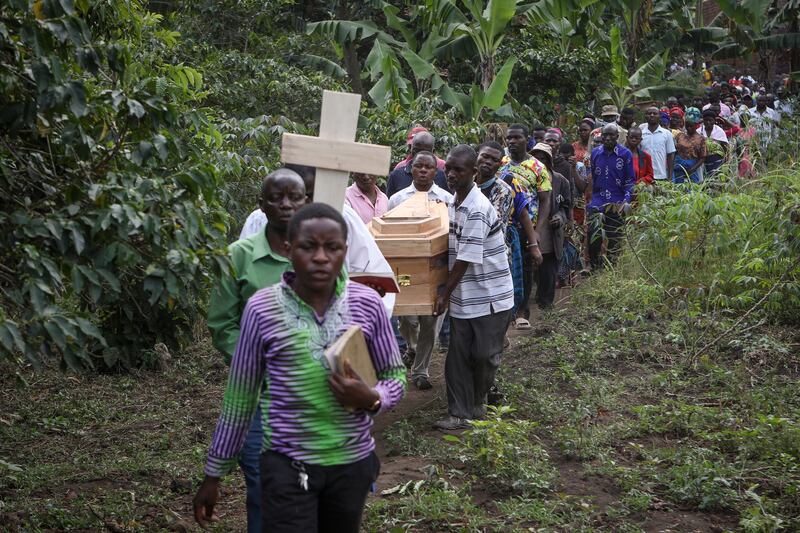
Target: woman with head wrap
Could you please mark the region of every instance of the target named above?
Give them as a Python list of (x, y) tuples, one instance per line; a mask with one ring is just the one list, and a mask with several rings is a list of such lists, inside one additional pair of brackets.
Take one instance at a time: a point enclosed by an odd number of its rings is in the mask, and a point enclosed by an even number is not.
[(661, 107), (659, 111), (660, 111), (660, 118), (659, 122), (662, 127), (669, 129), (670, 123), (670, 115), (669, 108), (665, 107)]
[(686, 132), (679, 132), (675, 137), (676, 154), (674, 164), (673, 183), (683, 183), (687, 181), (698, 183), (702, 180), (702, 170), (707, 153), (705, 140), (701, 134), (697, 132), (697, 126), (701, 121), (701, 111), (694, 106), (686, 109), (684, 120), (686, 127)]
[(670, 117), (670, 121), (669, 126), (671, 130), (674, 138), (681, 132), (685, 131), (684, 126), (684, 117), (685, 113), (683, 109), (679, 107), (675, 106), (669, 110)]

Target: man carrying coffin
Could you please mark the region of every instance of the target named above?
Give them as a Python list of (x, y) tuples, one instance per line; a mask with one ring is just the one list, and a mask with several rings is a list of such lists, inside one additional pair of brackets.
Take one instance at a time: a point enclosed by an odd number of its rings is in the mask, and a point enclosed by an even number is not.
[[(429, 366), (435, 341), (442, 324), (443, 316), (412, 315), (399, 317), (399, 330), (408, 347), (410, 352), (415, 354), (411, 367), (411, 379), (417, 389), (428, 390), (432, 388), (429, 378)], [(413, 180), (410, 186), (395, 193), (389, 201), (389, 209), (392, 209), (419, 192), (427, 192), (429, 200), (451, 203), (453, 196), (433, 182), (437, 171), (436, 159), (433, 153), (426, 151), (416, 153), (412, 161), (412, 174)]]
[[(378, 247), (374, 239), (354, 209), (345, 203), (343, 207), (342, 214), (348, 227), (347, 242), (348, 248), (345, 260), (345, 266), (348, 272), (391, 272), (391, 268)], [(306, 202), (310, 204), (313, 200), (316, 180), (316, 168), (306, 165), (288, 164), (284, 167), (298, 173), (305, 184)], [(262, 230), (267, 224), (267, 219), (262, 209), (256, 209), (248, 216), (241, 233), (240, 240)], [(385, 294), (382, 299), (388, 314), (392, 314), (395, 298), (395, 294)]]
[(435, 427), (445, 430), (465, 428), (471, 419), (479, 419), (485, 416), (485, 403), (499, 365), (506, 331), (514, 302), (512, 284), (501, 221), (494, 207), (475, 184), (477, 169), (477, 155), (474, 149), (466, 145), (459, 145), (452, 150), (446, 160), (446, 173), (450, 187), (455, 192), (455, 198), (448, 206), (450, 224), (448, 253), (449, 275), (444, 292), (437, 299), (433, 313), (441, 314), (449, 307), (451, 323), (451, 337), (445, 365), (445, 374), (449, 416), (435, 423)]

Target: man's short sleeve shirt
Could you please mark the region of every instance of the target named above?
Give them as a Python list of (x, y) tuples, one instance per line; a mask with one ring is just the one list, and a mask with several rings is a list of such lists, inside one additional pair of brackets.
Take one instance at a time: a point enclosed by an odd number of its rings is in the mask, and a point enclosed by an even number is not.
[(651, 156), (653, 164), (654, 175), (654, 179), (659, 180), (666, 180), (668, 176), (667, 158), (669, 154), (675, 153), (674, 137), (670, 131), (660, 126), (654, 132), (650, 130), (648, 124), (644, 123), (640, 127), (642, 134), (641, 148)]
[(508, 262), (505, 239), (497, 212), (490, 202), (481, 192), (476, 185), (460, 205), (455, 205), (455, 201), (448, 204), (450, 222), (448, 260), (451, 272), (457, 259), (469, 263), (467, 270), (450, 297), (450, 314), (455, 318), (464, 319), (477, 318), (513, 308), (513, 285)]

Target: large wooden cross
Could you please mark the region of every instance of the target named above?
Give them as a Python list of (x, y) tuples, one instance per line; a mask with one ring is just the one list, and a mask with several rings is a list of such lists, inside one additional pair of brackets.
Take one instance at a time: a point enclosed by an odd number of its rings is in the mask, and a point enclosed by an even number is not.
[(343, 209), (345, 192), (348, 182), (350, 172), (355, 172), (378, 175), (387, 175), (390, 167), (391, 151), (389, 147), (355, 142), (361, 96), (357, 94), (335, 92), (325, 90), (323, 95), (319, 137), (283, 133), (281, 159), (285, 163), (306, 165), (316, 167), (316, 175), (314, 201), (327, 203), (340, 211)]

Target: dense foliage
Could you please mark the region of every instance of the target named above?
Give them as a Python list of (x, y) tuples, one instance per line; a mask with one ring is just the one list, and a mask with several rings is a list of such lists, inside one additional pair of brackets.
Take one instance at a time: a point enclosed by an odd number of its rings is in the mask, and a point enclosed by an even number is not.
[[(404, 156), (406, 131), (414, 124), (426, 125), (435, 135), (440, 156), (452, 145), (498, 136), (503, 123), (566, 120), (566, 125), (597, 104), (603, 93), (619, 103), (657, 95), (667, 62), (687, 54), (714, 53), (732, 45), (725, 21), (741, 19), (744, 7), (726, 3), (712, 28), (696, 26), (692, 5), (676, 2), (480, 1), (369, 2), (365, 3), (234, 0), (183, 1), (13, 0), (0, 6), (0, 221), (6, 231), (0, 237), (0, 353), (39, 362), (51, 354), (76, 370), (82, 366), (127, 367), (143, 364), (156, 342), (176, 343), (203, 311), (212, 274), (225, 267), (224, 244), (235, 238), (246, 215), (255, 208), (260, 179), (279, 164), (279, 139), (284, 131), (315, 134), (322, 89), (351, 90), (364, 94), (358, 139), (391, 146), (396, 161)], [(715, 281), (757, 299), (781, 271), (768, 266), (756, 277), (742, 265), (736, 278)], [(682, 218), (687, 208), (672, 197), (653, 199), (652, 212)], [(796, 20), (798, 10), (791, 6), (756, 14), (774, 24)], [(788, 42), (763, 33), (744, 43), (754, 50), (774, 50)], [(753, 255), (779, 228), (762, 225), (748, 252)], [(649, 246), (657, 247), (668, 229), (652, 225)], [(783, 202), (787, 197), (776, 194), (736, 202)], [(729, 201), (705, 189), (697, 194), (714, 194), (710, 204)], [(736, 241), (740, 227), (729, 226), (729, 240)], [(725, 189), (733, 197), (755, 189)], [(767, 213), (755, 209), (752, 221)]]
[(46, 354), (58, 354), (71, 369), (100, 364), (110, 367), (139, 365), (144, 350), (160, 340), (173, 342), (196, 321), (212, 267), (225, 266), (224, 247), (228, 219), (219, 202), (220, 175), (207, 154), (220, 135), (195, 105), (202, 78), (197, 70), (165, 60), (178, 35), (160, 26), (161, 16), (146, 12), (141, 2), (117, 1), (15, 0), (0, 7), (0, 92), (3, 96), (0, 106), (0, 202), (4, 207), (0, 214), (0, 259), (3, 295), (0, 310), (0, 345), (4, 353), (22, 353), (35, 364)]

